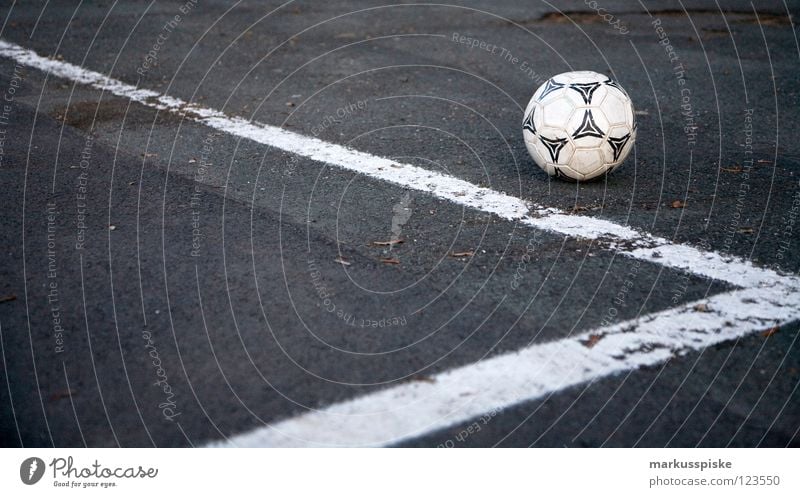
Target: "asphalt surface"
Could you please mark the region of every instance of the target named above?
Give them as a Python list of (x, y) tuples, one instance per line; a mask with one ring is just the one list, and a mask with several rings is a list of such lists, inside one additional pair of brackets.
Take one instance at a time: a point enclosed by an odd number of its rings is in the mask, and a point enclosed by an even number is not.
[[(197, 446), (404, 381), (426, 381), (430, 375), (531, 344), (552, 341), (599, 326), (624, 282), (630, 262), (587, 241), (536, 231), (415, 192), (265, 147), (0, 59), (0, 91), (13, 90), (0, 170), (5, 215), (0, 218), (0, 324), (3, 364), (0, 381), (0, 438), (4, 446)], [(602, 2), (626, 31), (608, 24), (584, 3), (463, 2), (446, 6), (371, 2), (241, 2), (199, 2), (166, 32), (181, 3), (3, 4), (0, 38), (168, 95), (448, 174), (541, 204), (607, 219), (791, 273), (800, 273), (800, 253), (791, 215), (800, 197), (799, 45), (789, 16), (798, 14), (798, 4), (726, 2), (724, 17), (715, 2)], [(800, 446), (800, 349), (794, 324), (767, 337), (760, 334), (674, 359), (664, 365), (607, 378), (498, 412), (458, 446)], [(584, 184), (550, 180), (527, 156), (520, 131), (521, 113), (535, 88), (551, 75), (581, 68), (613, 75), (634, 99), (639, 129), (635, 151), (624, 166), (603, 180)], [(731, 289), (723, 284), (644, 262), (615, 318), (621, 321)], [(448, 445), (466, 424), (397, 444), (416, 446)], [(453, 41), (456, 33), (497, 45), (518, 58), (517, 62)], [(405, 243), (389, 248), (373, 244), (393, 237), (393, 218)], [(653, 20), (667, 33), (675, 52), (665, 51)], [(320, 284), (342, 316), (325, 309)], [(686, 133), (685, 105), (691, 105), (694, 129)], [(144, 57), (161, 40), (154, 65)], [(683, 66), (684, 86), (678, 85), (675, 64)], [(470, 250), (475, 257), (451, 257)], [(164, 370), (153, 368), (154, 353)]]

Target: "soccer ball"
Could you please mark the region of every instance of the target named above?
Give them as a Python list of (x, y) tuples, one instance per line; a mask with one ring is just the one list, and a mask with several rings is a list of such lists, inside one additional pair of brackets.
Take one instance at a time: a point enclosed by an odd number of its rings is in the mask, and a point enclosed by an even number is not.
[(525, 144), (529, 153), (537, 164), (551, 176), (580, 181), (592, 179), (612, 171), (621, 165), (633, 147), (636, 135), (636, 126), (632, 101), (625, 91), (614, 81), (604, 75), (590, 71), (577, 71), (560, 74), (551, 78), (537, 89), (526, 108), (522, 125)]

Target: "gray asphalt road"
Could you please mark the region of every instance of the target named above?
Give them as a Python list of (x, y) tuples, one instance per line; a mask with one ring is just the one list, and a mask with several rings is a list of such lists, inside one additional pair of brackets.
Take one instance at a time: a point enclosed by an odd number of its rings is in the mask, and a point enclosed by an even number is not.
[[(0, 59), (0, 90), (8, 97), (0, 173), (5, 213), (0, 220), (0, 324), (3, 365), (0, 381), (0, 436), (5, 446), (182, 446), (202, 444), (402, 382), (425, 381), (433, 374), (534, 343), (544, 343), (599, 326), (624, 282), (630, 262), (586, 241), (533, 230), (449, 202), (281, 152)], [(753, 6), (747, 2), (726, 2), (723, 15), (715, 2), (601, 2), (619, 24), (611, 25), (583, 2), (461, 2), (447, 6), (372, 2), (199, 2), (23, 3), (0, 8), (1, 38), (121, 80), (224, 111), (448, 174), (541, 204), (610, 220), (795, 274), (800, 272), (800, 254), (794, 221), (800, 196), (798, 41), (791, 17), (799, 11), (797, 2)], [(800, 446), (800, 353), (795, 325), (680, 357), (658, 367), (607, 378), (501, 411), (459, 445), (480, 446)], [(602, 181), (580, 184), (552, 181), (527, 157), (518, 123), (528, 98), (545, 78), (574, 68), (613, 74), (635, 101), (639, 130), (635, 153), (622, 168)], [(615, 318), (621, 321), (731, 289), (727, 285), (644, 262)], [(452, 440), (465, 426), (457, 426), (397, 445), (436, 446)], [(515, 61), (453, 40), (460, 34), (502, 47)], [(406, 242), (391, 248), (373, 245), (398, 232)], [(655, 25), (663, 27), (675, 52), (666, 51)], [(321, 286), (342, 317), (324, 307)], [(696, 129), (686, 130), (689, 105)], [(449, 254), (473, 250), (469, 259)]]

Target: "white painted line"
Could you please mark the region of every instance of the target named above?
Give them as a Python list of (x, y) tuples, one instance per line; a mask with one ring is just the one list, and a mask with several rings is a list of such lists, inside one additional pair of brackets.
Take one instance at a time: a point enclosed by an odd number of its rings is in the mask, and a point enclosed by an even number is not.
[[(372, 446), (389, 445), (482, 417), (490, 417), (499, 410), (614, 374), (663, 363), (676, 356), (793, 321), (800, 317), (800, 294), (797, 287), (778, 285), (768, 288), (752, 288), (734, 291), (558, 341), (536, 345), (444, 372), (425, 382), (409, 382), (272, 424), (208, 445), (214, 447), (353, 446)], [(706, 313), (694, 309), (699, 302), (705, 304)]]
[(525, 200), (473, 184), (451, 176), (376, 156), (272, 126), (226, 115), (219, 111), (194, 104), (153, 91), (139, 88), (67, 62), (46, 58), (18, 45), (0, 40), (0, 55), (59, 77), (90, 86), (159, 110), (175, 113), (218, 130), (374, 178), (419, 191), (510, 220), (573, 237), (595, 239), (605, 246), (616, 250), (619, 254), (682, 270), (742, 287), (750, 287), (782, 280), (782, 276), (771, 270), (757, 267), (739, 258), (723, 256), (686, 245), (671, 242), (604, 219), (567, 214), (558, 210), (531, 205)]
[(556, 232), (570, 236), (597, 240), (608, 248), (617, 251), (618, 254), (681, 270), (715, 280), (727, 282), (743, 288), (770, 285), (781, 282), (788, 285), (795, 285), (799, 281), (796, 277), (779, 274), (773, 270), (756, 266), (751, 262), (737, 257), (704, 250), (685, 244), (674, 243), (664, 238), (645, 233), (603, 219), (557, 213), (545, 216), (524, 218), (522, 222), (539, 229)]
[(529, 206), (523, 200), (449, 176), (408, 164), (404, 164), (296, 133), (277, 127), (249, 121), (239, 117), (230, 117), (217, 110), (188, 103), (183, 100), (136, 87), (69, 63), (43, 57), (32, 51), (0, 39), (0, 56), (11, 58), (21, 64), (47, 72), (55, 76), (90, 86), (153, 108), (179, 114), (215, 129), (318, 161), (367, 175), (375, 178), (431, 193), (448, 200), (509, 219), (519, 219), (529, 213)]
[[(220, 131), (418, 191), (537, 228), (575, 237), (591, 239), (623, 255), (730, 283), (745, 289), (717, 295), (703, 302), (710, 312), (695, 311), (693, 303), (566, 339), (534, 346), (438, 374), (432, 383), (407, 383), (292, 418), (213, 445), (253, 446), (352, 445), (383, 445), (434, 431), (494, 411), (616, 373), (661, 363), (682, 353), (740, 337), (771, 326), (788, 323), (800, 317), (800, 284), (795, 276), (784, 276), (744, 260), (676, 243), (602, 219), (567, 214), (558, 210), (529, 205), (526, 201), (443, 174), (364, 153), (265, 124), (251, 122), (148, 90), (144, 90), (65, 62), (48, 59), (22, 47), (0, 40), (0, 56), (12, 58), (17, 62), (164, 111), (175, 113)], [(593, 336), (600, 338), (592, 348), (584, 344)]]

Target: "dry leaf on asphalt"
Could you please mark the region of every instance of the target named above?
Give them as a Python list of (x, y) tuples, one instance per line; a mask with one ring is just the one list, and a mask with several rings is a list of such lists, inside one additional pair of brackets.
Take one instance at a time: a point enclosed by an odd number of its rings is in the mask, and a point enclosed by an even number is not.
[(50, 397), (50, 401), (56, 401), (65, 398), (70, 397), (77, 394), (77, 391), (72, 389), (62, 389), (64, 390), (59, 390), (53, 393)]
[(470, 257), (474, 255), (474, 251), (464, 251), (462, 252), (453, 252), (449, 255), (452, 257), (458, 258), (463, 257)]
[(428, 375), (420, 374), (416, 374), (409, 378), (410, 381), (424, 382), (429, 383), (434, 383), (436, 382), (435, 378), (432, 377)]
[(374, 241), (370, 243), (370, 245), (375, 246), (392, 246), (397, 244), (401, 244), (405, 241), (401, 239), (395, 239), (397, 240), (379, 241)]
[(588, 340), (583, 341), (581, 342), (585, 347), (590, 348), (594, 347), (601, 339), (601, 335), (593, 334), (589, 336)]

